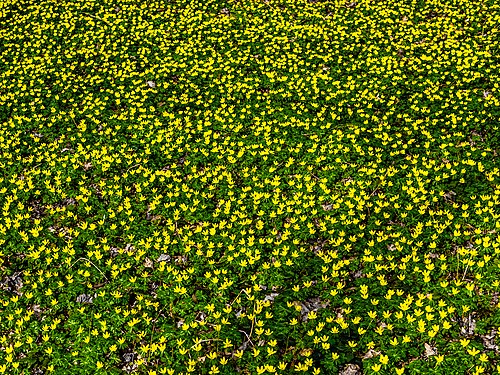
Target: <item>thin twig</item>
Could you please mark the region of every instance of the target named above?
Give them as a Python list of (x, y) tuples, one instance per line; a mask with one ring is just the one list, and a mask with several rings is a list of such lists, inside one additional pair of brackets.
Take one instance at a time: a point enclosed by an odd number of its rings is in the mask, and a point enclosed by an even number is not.
[[(381, 183), (381, 181), (379, 181), (379, 182), (376, 186), (375, 188), (369, 196), (369, 197), (373, 196), (373, 195), (377, 190)], [(387, 170), (383, 177), (384, 178), (388, 175), (389, 171), (390, 170)]]
[[(149, 345), (151, 346), (152, 342), (152, 339), (155, 327), (155, 324), (162, 311), (165, 309), (163, 307), (158, 313), (156, 317), (155, 322), (153, 324), (152, 330), (151, 332)], [(150, 355), (150, 350), (148, 353), (147, 361), (149, 361)]]
[(239, 332), (244, 333), (248, 340), (252, 346), (253, 347), (255, 346), (250, 338), (246, 332), (242, 330), (238, 330)]
[(468, 265), (467, 263), (466, 268), (464, 272), (464, 274), (462, 278), (462, 282), (464, 280), (468, 269), (469, 263)]
[(245, 289), (242, 289), (240, 292), (230, 304), (231, 307), (236, 300), (241, 294), (241, 293), (245, 291)]
[(86, 16), (102, 21), (100, 22), (104, 22), (106, 25), (111, 26), (108, 22), (97, 16), (92, 15), (84, 12), (81, 13), (84, 15), (88, 15)]
[(71, 269), (77, 262), (81, 260), (85, 260), (92, 264), (103, 276), (108, 282), (109, 280), (104, 274), (93, 262), (86, 258), (78, 258), (69, 268)]
[(254, 326), (255, 318), (255, 304), (254, 306), (254, 310), (252, 315), (254, 315), (252, 321), (251, 329), (250, 334), (250, 338), (252, 335)]
[(142, 165), (140, 164), (136, 164), (128, 168), (126, 172), (127, 172), (131, 169), (135, 167)]

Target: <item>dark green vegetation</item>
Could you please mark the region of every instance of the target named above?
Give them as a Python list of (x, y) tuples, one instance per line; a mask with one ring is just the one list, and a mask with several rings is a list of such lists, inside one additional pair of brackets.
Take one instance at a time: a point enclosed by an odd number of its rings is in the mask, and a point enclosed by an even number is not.
[(337, 374), (347, 369), (368, 374), (496, 374), (498, 364), (500, 218), (499, 137), (499, 5), (494, 1), (351, 1), (202, 1), (92, 2), (7, 0), (0, 3), (0, 367), (6, 374), (264, 374)]

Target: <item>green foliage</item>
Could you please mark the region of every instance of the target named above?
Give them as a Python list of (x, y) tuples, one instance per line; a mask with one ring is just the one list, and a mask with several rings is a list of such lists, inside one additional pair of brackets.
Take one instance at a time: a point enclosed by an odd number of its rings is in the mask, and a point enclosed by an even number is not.
[(366, 0), (350, 2), (290, 0), (105, 2), (8, 0), (0, 3), (0, 210), (0, 373), (15, 374), (293, 374), (339, 374), (348, 369), (368, 374), (487, 374), (499, 372), (498, 356), (500, 239), (498, 138), (499, 98), (498, 22), (500, 6), (494, 1), (375, 2)]

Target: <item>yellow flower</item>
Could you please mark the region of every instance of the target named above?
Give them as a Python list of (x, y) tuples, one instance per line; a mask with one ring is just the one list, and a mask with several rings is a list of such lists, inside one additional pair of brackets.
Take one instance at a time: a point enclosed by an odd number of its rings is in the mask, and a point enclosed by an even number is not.
[(379, 372), (381, 368), (381, 364), (375, 364), (371, 366), (371, 369), (375, 372)]
[(468, 345), (470, 342), (471, 341), (465, 338), (461, 340), (460, 339), (460, 344), (464, 347), (468, 346)]
[(475, 356), (481, 352), (476, 348), (471, 348), (473, 349), (467, 349), (467, 351), (471, 356)]
[(479, 360), (482, 362), (488, 362), (489, 360), (489, 358), (487, 354), (486, 353), (483, 353), (479, 356)]
[(273, 349), (269, 347), (267, 348), (268, 356), (270, 356), (275, 353), (276, 353), (276, 350)]
[(317, 318), (317, 316), (316, 312), (312, 311), (307, 314), (309, 315), (307, 315), (309, 320), (313, 320)]
[(211, 352), (207, 354), (207, 357), (210, 359), (215, 359), (217, 356), (217, 352)]
[(381, 364), (386, 365), (389, 361), (389, 357), (386, 355), (380, 355), (379, 360)]

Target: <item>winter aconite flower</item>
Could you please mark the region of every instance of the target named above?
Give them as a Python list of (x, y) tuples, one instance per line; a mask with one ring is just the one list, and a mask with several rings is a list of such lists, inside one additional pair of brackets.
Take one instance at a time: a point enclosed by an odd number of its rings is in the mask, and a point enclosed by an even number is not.
[(498, 306), (495, 267), (500, 250), (499, 231), (500, 171), (497, 146), (499, 95), (496, 27), (500, 9), (494, 1), (480, 5), (465, 0), (456, 8), (443, 1), (408, 4), (398, 0), (385, 6), (376, 3), (299, 1), (279, 4), (258, 1), (220, 5), (217, 1), (150, 4), (116, 2), (111, 8), (104, 3), (76, 4), (64, 0), (1, 8), (3, 48), (0, 52), (0, 73), (4, 87), (0, 93), (0, 226), (1, 300), (0, 343), (6, 354), (0, 373), (22, 373), (25, 358), (48, 357), (50, 364), (34, 365), (33, 372), (64, 373), (65, 355), (84, 373), (141, 372), (150, 374), (233, 373), (238, 367), (251, 373), (306, 372), (314, 374), (362, 370), (374, 373), (434, 372), (440, 365), (449, 373), (492, 373), (496, 370), (488, 355), (495, 349), (495, 324), (477, 312), (485, 305)]

